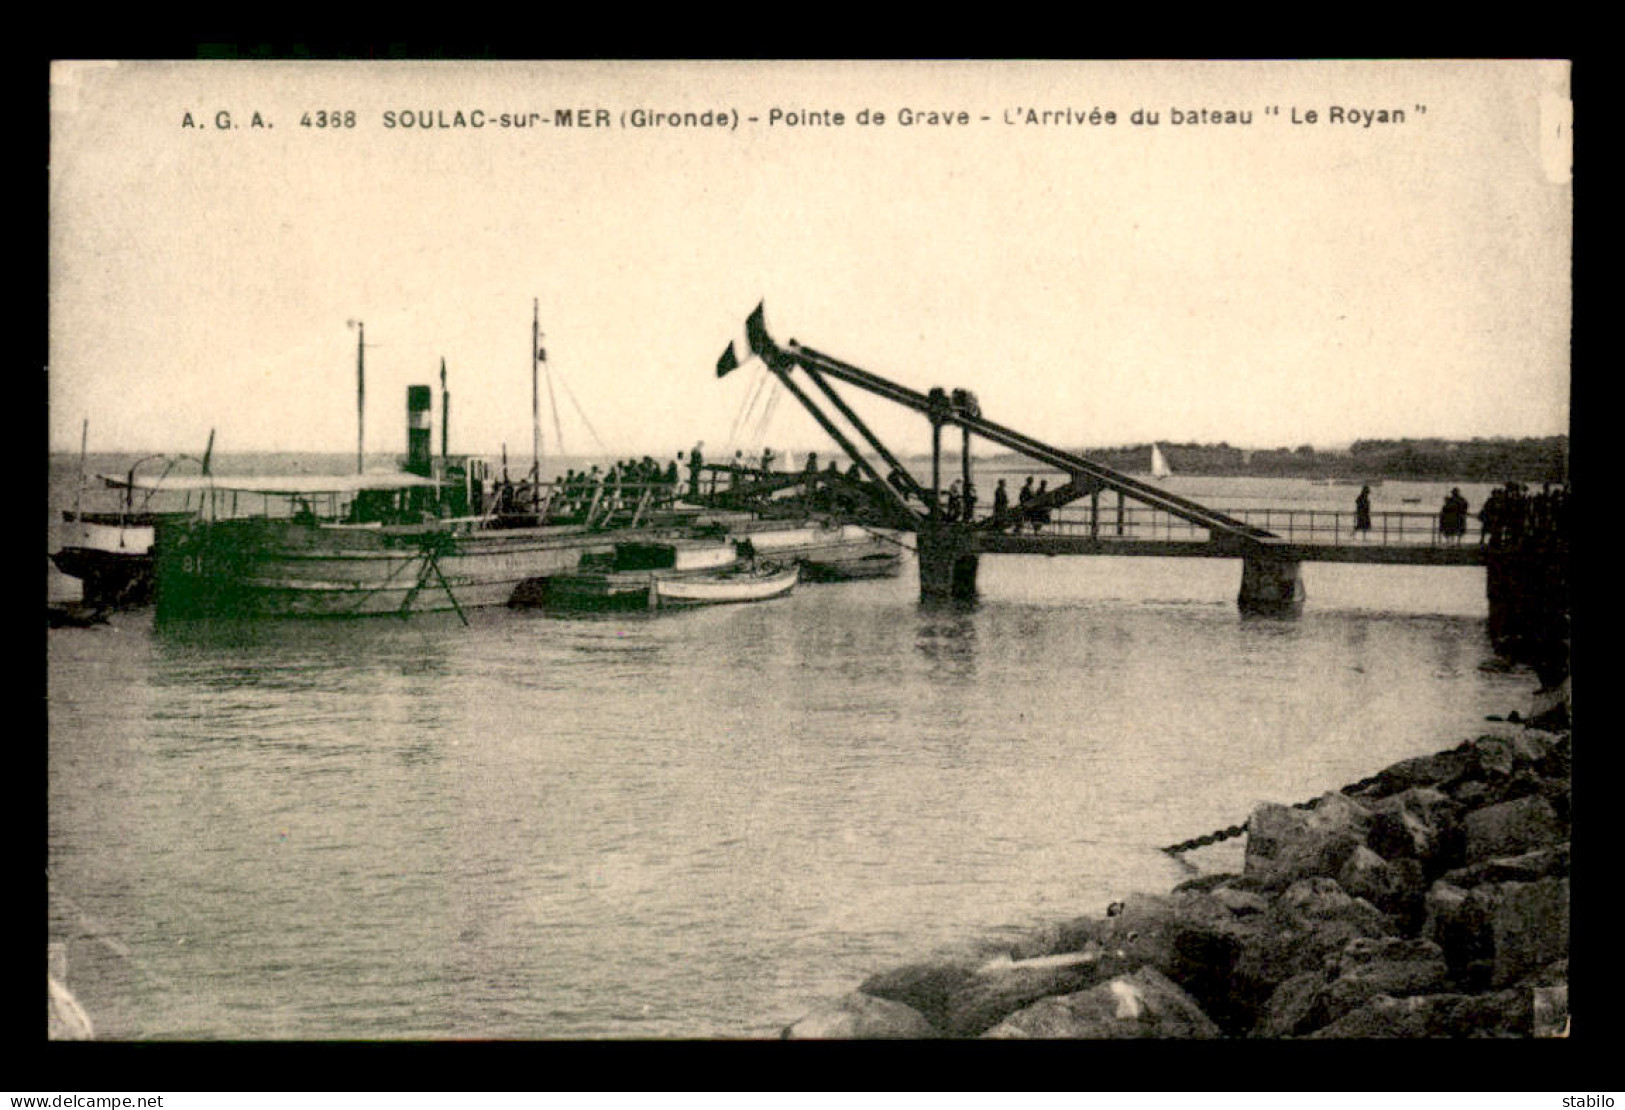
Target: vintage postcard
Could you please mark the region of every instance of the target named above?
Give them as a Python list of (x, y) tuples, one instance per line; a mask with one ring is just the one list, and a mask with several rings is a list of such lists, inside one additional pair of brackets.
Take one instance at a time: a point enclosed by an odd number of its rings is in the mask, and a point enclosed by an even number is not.
[(1569, 409), (1573, 215), (1570, 73), (1566, 61), (948, 62), (73, 60), (50, 69), (48, 576), (50, 1037), (125, 1041), (594, 1040), (912, 1037), (1539, 1037), (1567, 1030)]

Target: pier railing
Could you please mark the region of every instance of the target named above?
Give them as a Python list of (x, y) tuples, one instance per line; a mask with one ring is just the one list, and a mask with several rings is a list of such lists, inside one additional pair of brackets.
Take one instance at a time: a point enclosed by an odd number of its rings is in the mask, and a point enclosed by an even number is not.
[[(1369, 530), (1356, 530), (1357, 518), (1353, 511), (1271, 507), (1267, 508), (1224, 508), (1221, 512), (1294, 543), (1336, 545), (1367, 543), (1372, 545), (1441, 547), (1458, 542), (1476, 544), (1479, 540), (1477, 521), (1470, 521), (1467, 534), (1459, 539), (1442, 535), (1438, 513), (1415, 511), (1372, 511)], [(1048, 522), (1019, 521), (1021, 532), (1043, 534), (1090, 537), (1103, 541), (1124, 540), (1205, 543), (1211, 538), (1208, 530), (1155, 508), (1127, 504), (1120, 510), (1114, 505), (1102, 504), (1097, 515), (1086, 506), (1071, 506), (1050, 511)], [(1019, 509), (1012, 509), (1005, 532), (1017, 532)], [(979, 521), (990, 520), (991, 512), (978, 505), (976, 516)]]

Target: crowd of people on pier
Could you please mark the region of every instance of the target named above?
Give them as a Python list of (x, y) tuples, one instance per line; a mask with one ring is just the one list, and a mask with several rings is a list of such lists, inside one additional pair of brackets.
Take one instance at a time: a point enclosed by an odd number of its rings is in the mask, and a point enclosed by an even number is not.
[[(1544, 484), (1539, 492), (1533, 492), (1524, 483), (1513, 481), (1495, 488), (1475, 517), (1480, 523), (1479, 544), (1488, 548), (1514, 547), (1532, 543), (1539, 546), (1567, 545), (1569, 485)], [(1438, 535), (1445, 545), (1461, 546), (1475, 516), (1459, 488), (1452, 488), (1438, 513)], [(1356, 498), (1354, 533), (1363, 540), (1372, 528), (1370, 486), (1366, 485)]]
[[(992, 500), (991, 515), (982, 520), (987, 526), (1000, 531), (1007, 529), (1019, 534), (1026, 528), (1037, 534), (1051, 521), (1051, 508), (1042, 502), (1049, 492), (1047, 479), (1040, 480), (1035, 489), (1033, 476), (1029, 476), (1017, 494), (1016, 505), (1012, 506), (1005, 478), (998, 479)], [(946, 492), (945, 503), (940, 506), (939, 519), (943, 521), (972, 523), (977, 521), (978, 496), (974, 483), (954, 480)]]
[[(596, 465), (579, 473), (572, 469), (555, 485), (548, 515), (552, 519), (572, 520), (588, 513), (610, 512), (635, 508), (648, 493), (652, 504), (665, 505), (685, 496), (696, 499), (719, 496), (725, 501), (731, 495), (747, 500), (761, 492), (751, 488), (756, 482), (787, 477), (773, 467), (782, 458), (769, 447), (750, 457), (739, 449), (728, 462), (707, 464), (703, 440), (662, 467), (653, 457), (623, 460), (603, 469)], [(875, 484), (855, 461), (843, 471), (833, 458), (821, 466), (817, 452), (809, 452), (799, 474), (810, 508), (842, 512), (855, 509), (864, 499), (863, 486)], [(505, 484), (498, 503), (519, 506), (515, 511), (524, 512), (531, 503), (532, 488), (526, 482), (516, 487)], [(894, 472), (893, 485), (900, 480)]]
[(1509, 482), (1493, 490), (1479, 514), (1481, 525), (1481, 544), (1491, 547), (1566, 547), (1568, 542), (1570, 488), (1568, 482), (1558, 486), (1544, 484), (1539, 492), (1533, 492), (1521, 482)]
[(533, 514), (539, 510), (545, 512), (550, 520), (573, 520), (593, 511), (608, 513), (634, 509), (642, 503), (666, 504), (680, 496), (678, 462), (674, 460), (664, 466), (646, 454), (640, 459), (619, 460), (606, 467), (595, 465), (581, 471), (571, 468), (549, 489), (539, 489), (527, 478), (516, 484), (506, 478), (497, 484), (495, 508), (498, 515)]

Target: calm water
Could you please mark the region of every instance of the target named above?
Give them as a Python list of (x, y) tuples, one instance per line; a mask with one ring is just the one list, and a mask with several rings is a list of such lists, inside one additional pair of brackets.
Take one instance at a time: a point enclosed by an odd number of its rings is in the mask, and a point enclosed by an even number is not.
[[(1255, 801), (1302, 799), (1482, 731), (1482, 717), (1526, 704), (1533, 677), (1497, 666), (1485, 639), (1482, 570), (1305, 565), (1308, 608), (1298, 621), (1242, 620), (1234, 607), (1240, 563), (1220, 560), (984, 558), (976, 607), (921, 607), (911, 565), (900, 579), (802, 588), (779, 602), (666, 615), (578, 619), (482, 610), (467, 630), (450, 618), (154, 630), (149, 613), (48, 635), (50, 912), (53, 936), (69, 939), (70, 981), (106, 1038), (598, 1038), (765, 1036), (870, 972), (944, 946), (1049, 918), (1096, 912), (1131, 889), (1163, 890), (1189, 873), (1154, 849), (1243, 819)], [(1270, 491), (1292, 502), (1307, 484), (1205, 489), (1193, 478), (1178, 491), (1239, 507)]]

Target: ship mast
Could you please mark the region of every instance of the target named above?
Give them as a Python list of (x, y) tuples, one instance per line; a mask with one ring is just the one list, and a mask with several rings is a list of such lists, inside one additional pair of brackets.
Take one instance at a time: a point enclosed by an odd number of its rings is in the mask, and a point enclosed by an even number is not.
[(540, 354), (539, 310), (539, 297), (533, 300), (533, 331), (531, 347), (532, 363), (533, 465), (532, 507), (534, 511), (540, 502), (541, 473), (540, 468), (541, 435), (539, 416), (539, 401), (538, 366)]
[(74, 505), (74, 522), (83, 529), (82, 510), (82, 497), (86, 481), (88, 430), (88, 417), (82, 420), (81, 441), (81, 449), (79, 459), (79, 465), (78, 486), (76, 490)]
[(364, 323), (358, 322), (357, 385), (358, 424), (357, 468), (356, 473), (360, 476), (364, 471)]

